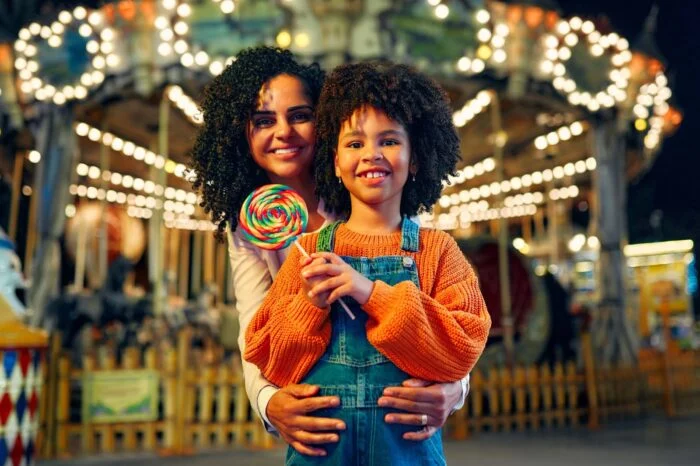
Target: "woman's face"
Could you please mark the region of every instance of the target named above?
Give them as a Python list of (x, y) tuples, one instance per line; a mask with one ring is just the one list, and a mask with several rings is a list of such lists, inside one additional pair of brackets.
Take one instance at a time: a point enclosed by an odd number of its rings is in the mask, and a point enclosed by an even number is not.
[(249, 147), (254, 160), (268, 175), (272, 182), (281, 183), (305, 178), (310, 175), (310, 167), (313, 160), (315, 140), (315, 124), (312, 103), (305, 90), (303, 83), (296, 77), (288, 75), (279, 75), (266, 82), (260, 90), (256, 107), (248, 124), (247, 134)]

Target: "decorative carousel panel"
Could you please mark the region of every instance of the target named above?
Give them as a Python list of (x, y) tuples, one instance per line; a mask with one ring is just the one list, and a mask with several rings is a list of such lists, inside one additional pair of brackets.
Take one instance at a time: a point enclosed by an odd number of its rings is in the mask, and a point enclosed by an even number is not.
[(602, 34), (597, 30), (593, 22), (574, 17), (569, 20), (560, 20), (552, 34), (545, 36), (543, 40), (546, 48), (545, 57), (541, 64), (541, 70), (551, 74), (554, 87), (566, 96), (572, 105), (583, 105), (593, 113), (603, 108), (610, 108), (627, 99), (630, 75), (629, 63), (632, 57), (628, 41), (616, 33)]
[(20, 88), (26, 98), (42, 101), (52, 100), (56, 105), (61, 105), (70, 100), (86, 98), (89, 89), (98, 85), (104, 80), (106, 72), (120, 64), (120, 58), (114, 52), (116, 33), (111, 27), (105, 27), (103, 13), (99, 11), (89, 11), (82, 7), (78, 7), (71, 12), (63, 10), (52, 23), (43, 25), (35, 22), (20, 30), (18, 39), (14, 42), (15, 56), (15, 65), (20, 82)]
[[(412, 58), (419, 61), (426, 61), (433, 64), (449, 62), (452, 71), (458, 59), (463, 56), (474, 57), (477, 45), (477, 33), (483, 13), (479, 14), (480, 1), (470, 2), (471, 6), (463, 2), (452, 2), (448, 4), (432, 1), (413, 2), (393, 12), (385, 18), (385, 30), (389, 31), (394, 44), (394, 54), (396, 59)], [(474, 73), (484, 69), (477, 64)]]
[(236, 53), (245, 48), (266, 43), (271, 44), (284, 23), (283, 11), (271, 0), (250, 0), (243, 2), (228, 0), (161, 0), (159, 14), (156, 20), (155, 25), (159, 35), (158, 50), (159, 55), (179, 60), (186, 67), (208, 69), (210, 73), (216, 75), (222, 72), (228, 60), (234, 59)]

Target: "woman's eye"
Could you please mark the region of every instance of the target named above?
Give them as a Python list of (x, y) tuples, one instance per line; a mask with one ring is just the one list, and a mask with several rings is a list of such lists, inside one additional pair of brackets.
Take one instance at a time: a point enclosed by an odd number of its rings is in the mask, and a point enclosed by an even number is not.
[(254, 120), (254, 126), (257, 127), (268, 127), (275, 123), (272, 119), (266, 118), (262, 118)]
[(292, 115), (290, 119), (290, 121), (291, 121), (295, 123), (311, 121), (312, 120), (312, 116), (311, 114), (302, 112), (303, 113), (297, 113)]

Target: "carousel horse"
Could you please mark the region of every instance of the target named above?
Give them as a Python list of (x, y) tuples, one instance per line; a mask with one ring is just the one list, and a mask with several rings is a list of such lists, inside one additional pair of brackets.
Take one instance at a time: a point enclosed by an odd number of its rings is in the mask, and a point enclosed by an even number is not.
[(27, 311), (24, 305), (17, 296), (18, 291), (26, 289), (26, 283), (21, 271), (21, 263), (19, 258), (15, 252), (13, 243), (0, 227), (0, 321), (22, 319), (26, 316)]
[(138, 328), (151, 311), (150, 297), (134, 298), (125, 295), (123, 291), (124, 283), (134, 264), (120, 255), (110, 265), (103, 286), (94, 293), (84, 292), (71, 292), (65, 293), (50, 302), (46, 314), (47, 318), (45, 326), (48, 330), (59, 330), (63, 336), (64, 347), (71, 349), (77, 359), (81, 356), (96, 332), (100, 334), (102, 339), (108, 339), (119, 350), (135, 343)]

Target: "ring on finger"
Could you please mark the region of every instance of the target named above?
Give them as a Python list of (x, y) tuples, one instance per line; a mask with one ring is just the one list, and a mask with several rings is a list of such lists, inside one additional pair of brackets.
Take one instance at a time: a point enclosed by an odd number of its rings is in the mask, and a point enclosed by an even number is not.
[(427, 414), (422, 414), (420, 420), (421, 420), (421, 424), (419, 425), (426, 426), (427, 426), (428, 421), (428, 417)]

